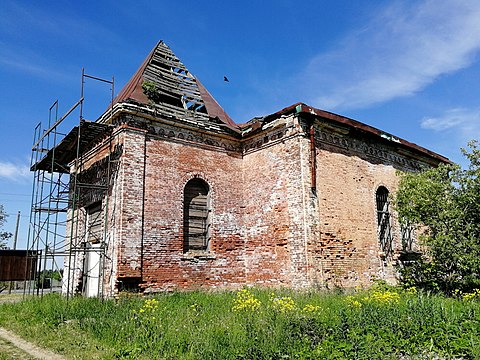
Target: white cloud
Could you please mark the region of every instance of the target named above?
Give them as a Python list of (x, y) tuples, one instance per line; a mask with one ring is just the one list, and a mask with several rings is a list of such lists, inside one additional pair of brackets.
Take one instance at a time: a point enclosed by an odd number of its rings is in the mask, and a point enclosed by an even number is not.
[[(78, 58), (83, 58), (77, 54), (82, 54), (88, 51), (92, 53), (104, 51), (105, 46), (114, 46), (119, 43), (120, 39), (117, 34), (100, 23), (95, 23), (87, 18), (58, 7), (55, 13), (50, 12), (42, 5), (26, 4), (16, 1), (5, 1), (2, 5), (2, 15), (0, 19), (0, 33), (5, 40), (0, 40), (0, 65), (5, 67), (45, 79), (66, 83), (78, 80), (78, 76), (73, 77), (73, 70), (77, 75), (78, 67)], [(67, 52), (73, 43), (75, 53)]]
[(4, 162), (0, 161), (0, 178), (5, 178), (10, 180), (21, 181), (25, 180), (30, 178), (31, 174), (29, 170), (29, 167), (24, 164), (16, 164), (9, 162)]
[(315, 106), (326, 108), (362, 108), (398, 97), (411, 95), (419, 91), (441, 76), (469, 66), (473, 62), (480, 46), (480, 0), (425, 0), (420, 2), (403, 2), (397, 1), (376, 15), (360, 30), (344, 39), (337, 48), (326, 54), (321, 54), (312, 60), (303, 76), (302, 86), (313, 96), (309, 101)]
[(62, 6), (58, 6), (55, 13), (50, 12), (42, 3), (23, 4), (18, 1), (4, 1), (2, 4), (2, 17), (0, 17), (0, 32), (14, 34), (17, 38), (23, 38), (33, 36), (37, 37), (42, 36), (48, 38), (50, 43), (61, 41), (75, 42), (79, 47), (88, 42), (88, 47), (97, 46), (101, 48), (102, 42), (106, 43), (116, 41), (120, 39), (116, 33), (104, 26), (103, 22), (94, 22), (76, 12), (65, 10)]
[(433, 150), (448, 155), (451, 160), (456, 162), (464, 167), (468, 166), (468, 162), (458, 149), (467, 146), (468, 142), (474, 139), (480, 139), (480, 108), (454, 108), (445, 111), (441, 114), (435, 117), (425, 117), (420, 122), (422, 129), (431, 130), (436, 134), (432, 139), (432, 143), (428, 146)]
[(436, 117), (423, 118), (421, 122), (421, 127), (425, 129), (430, 129), (439, 132), (456, 132), (467, 138), (478, 138), (480, 134), (480, 109), (455, 108), (446, 111), (443, 115)]

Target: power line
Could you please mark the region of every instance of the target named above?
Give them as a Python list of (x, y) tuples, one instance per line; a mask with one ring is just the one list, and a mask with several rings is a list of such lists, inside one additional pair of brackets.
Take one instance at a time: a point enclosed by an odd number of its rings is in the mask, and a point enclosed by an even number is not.
[(15, 196), (26, 196), (30, 197), (31, 195), (32, 194), (27, 194), (11, 193), (6, 193), (0, 192), (0, 195)]
[[(16, 215), (18, 214), (14, 213), (5, 213), (5, 215), (11, 216)], [(24, 218), (28, 218), (31, 216), (27, 215), (19, 215)]]

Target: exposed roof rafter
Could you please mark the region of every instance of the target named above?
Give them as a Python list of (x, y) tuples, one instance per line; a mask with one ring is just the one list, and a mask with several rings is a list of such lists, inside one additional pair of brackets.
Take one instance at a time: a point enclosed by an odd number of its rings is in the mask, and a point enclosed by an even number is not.
[[(155, 108), (157, 114), (170, 117), (174, 114), (178, 121), (182, 121), (181, 113), (184, 119), (197, 121), (201, 123), (218, 123), (223, 124), (232, 131), (239, 133), (239, 128), (201, 83), (185, 66), (164, 42), (160, 41), (150, 53), (136, 72), (113, 101), (113, 105), (124, 102), (132, 102)], [(145, 86), (149, 86), (149, 91), (145, 92)], [(172, 114), (172, 106), (175, 111)]]

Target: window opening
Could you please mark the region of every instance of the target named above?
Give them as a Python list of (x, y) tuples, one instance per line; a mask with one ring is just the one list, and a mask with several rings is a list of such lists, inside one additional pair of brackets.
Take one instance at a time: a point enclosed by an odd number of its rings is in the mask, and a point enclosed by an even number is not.
[(381, 249), (387, 257), (392, 251), (392, 239), (391, 224), (389, 206), (389, 202), (388, 198), (389, 192), (385, 187), (382, 186), (378, 188), (376, 193), (377, 213), (377, 231)]
[(413, 225), (406, 224), (402, 224), (401, 226), (402, 242), (402, 250), (405, 252), (413, 252), (414, 229)]
[(207, 183), (200, 179), (191, 179), (186, 185), (184, 191), (184, 252), (195, 251), (207, 251), (210, 238), (210, 210), (209, 187)]
[(87, 218), (86, 241), (93, 244), (101, 243), (103, 232), (102, 234), (102, 229), (103, 221), (102, 214), (101, 203), (97, 203), (88, 207), (86, 210), (87, 214)]

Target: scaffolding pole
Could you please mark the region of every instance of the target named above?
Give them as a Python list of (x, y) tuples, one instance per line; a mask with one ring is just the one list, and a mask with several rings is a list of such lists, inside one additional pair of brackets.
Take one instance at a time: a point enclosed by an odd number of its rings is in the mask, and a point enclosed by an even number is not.
[[(108, 132), (108, 126), (89, 122), (83, 119), (83, 110), (85, 99), (85, 79), (103, 82), (111, 85), (111, 99), (113, 108), (114, 78), (110, 81), (89, 75), (82, 69), (80, 98), (62, 117), (58, 117), (59, 103), (57, 99), (50, 108), (47, 127), (43, 129), (41, 123), (35, 126), (31, 160), (31, 169), (33, 173), (32, 196), (27, 245), (27, 249), (37, 251), (37, 264), (33, 279), (28, 279), (25, 273), (24, 294), (34, 294), (42, 296), (45, 291), (55, 291), (51, 280), (54, 274), (62, 275), (62, 292), (67, 298), (75, 294), (86, 294), (85, 285), (93, 281), (99, 283), (94, 296), (105, 297), (105, 274), (104, 269), (108, 239), (108, 203), (111, 168), (110, 162), (112, 149), (111, 133)], [(88, 246), (88, 225), (86, 221), (86, 205), (81, 196), (89, 191), (97, 193), (102, 203), (101, 213), (103, 217), (103, 235), (98, 246)], [(106, 141), (108, 148), (106, 167), (107, 179), (101, 180), (105, 186), (84, 179), (83, 173), (86, 169), (86, 152), (100, 143), (105, 142), (105, 133), (110, 137)], [(88, 258), (98, 258), (98, 273), (92, 281), (90, 270), (85, 265)], [(72, 119), (75, 126), (71, 128), (72, 117), (75, 112), (79, 113), (78, 120)], [(85, 278), (83, 284), (79, 282), (79, 278)], [(95, 256), (89, 256), (90, 252), (95, 252)]]

